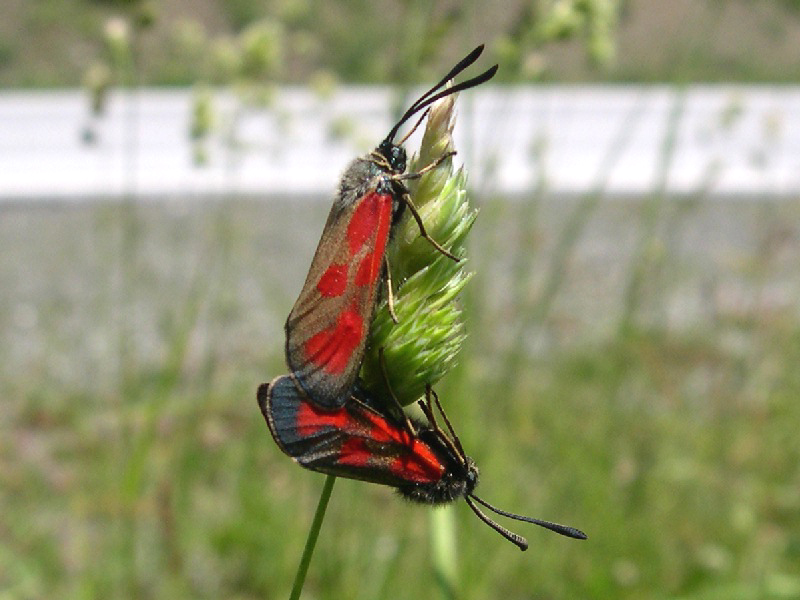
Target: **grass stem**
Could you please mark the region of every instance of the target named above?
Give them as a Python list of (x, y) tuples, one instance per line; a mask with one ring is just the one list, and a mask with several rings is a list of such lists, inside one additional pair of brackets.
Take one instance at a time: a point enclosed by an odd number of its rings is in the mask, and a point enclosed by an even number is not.
[(319, 534), (336, 477), (332, 475), (328, 475), (326, 479), (308, 535), (304, 550), (295, 578), (292, 590), (290, 596), (290, 600), (299, 600), (303, 587), (308, 569)]

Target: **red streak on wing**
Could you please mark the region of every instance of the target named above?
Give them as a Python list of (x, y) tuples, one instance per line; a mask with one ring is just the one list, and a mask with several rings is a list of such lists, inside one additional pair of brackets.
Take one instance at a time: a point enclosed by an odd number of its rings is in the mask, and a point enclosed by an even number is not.
[(347, 237), (349, 244), (350, 256), (354, 255), (373, 235), (377, 230), (377, 238), (376, 245), (381, 247), (380, 255), (382, 256), (388, 234), (391, 219), (392, 199), (391, 195), (374, 192), (366, 195), (356, 208), (347, 228)]
[(353, 352), (362, 340), (364, 333), (364, 320), (356, 311), (348, 310), (342, 312), (333, 328), (325, 330), (309, 338), (304, 347), (306, 356), (310, 362), (320, 367), (330, 374), (340, 374), (346, 369)]
[[(389, 471), (395, 476), (403, 480), (416, 483), (431, 483), (440, 480), (444, 474), (445, 468), (430, 447), (424, 442), (412, 436), (409, 432), (396, 426), (380, 415), (365, 410), (361, 415), (370, 422), (371, 428), (364, 430), (359, 422), (353, 419), (346, 408), (333, 411), (319, 409), (309, 402), (301, 402), (298, 408), (295, 426), (299, 435), (306, 437), (311, 436), (325, 429), (334, 429), (345, 433), (360, 430), (363, 437), (352, 436), (345, 439), (339, 451), (338, 464), (362, 468), (368, 467), (376, 451), (370, 449), (369, 444), (392, 444), (394, 455), (389, 464)], [(386, 457), (389, 453), (384, 451), (378, 458)]]
[(326, 411), (318, 409), (310, 402), (301, 402), (297, 411), (296, 424), (296, 428), (305, 436), (310, 436), (315, 434), (321, 430), (330, 427), (338, 429), (345, 429), (352, 419), (344, 408), (337, 411)]
[(332, 264), (325, 272), (319, 280), (316, 287), (322, 296), (329, 297), (334, 297), (341, 296), (345, 291), (347, 283), (347, 265), (343, 264)]
[(363, 439), (355, 438), (350, 438), (343, 443), (340, 449), (340, 455), (337, 461), (338, 464), (359, 467), (364, 467), (368, 466), (371, 454)]
[(382, 260), (377, 257), (383, 257), (383, 252), (370, 252), (361, 262), (358, 267), (354, 281), (355, 285), (360, 286), (370, 285), (377, 280), (381, 272)]
[(383, 210), (379, 213), (379, 218), (376, 224), (375, 243), (373, 251), (369, 252), (362, 260), (358, 267), (354, 282), (358, 286), (372, 285), (380, 276), (383, 258), (391, 224), (391, 197), (387, 195), (379, 197), (383, 200)]
[(373, 413), (365, 413), (364, 415), (370, 422), (372, 426), (369, 433), (369, 437), (378, 442), (391, 442), (407, 446), (411, 444), (412, 438), (409, 432), (394, 425), (380, 415)]
[(427, 444), (411, 435), (408, 431), (399, 428), (377, 415), (366, 414), (373, 426), (370, 432), (370, 438), (382, 442), (392, 442), (405, 446), (404, 451), (397, 454), (390, 464), (389, 469), (394, 475), (413, 482), (421, 483), (438, 481), (444, 474), (445, 468), (441, 461)]
[(427, 444), (415, 438), (411, 444), (408, 454), (400, 454), (389, 464), (389, 470), (395, 475), (416, 483), (428, 483), (440, 480), (445, 472), (445, 468)]

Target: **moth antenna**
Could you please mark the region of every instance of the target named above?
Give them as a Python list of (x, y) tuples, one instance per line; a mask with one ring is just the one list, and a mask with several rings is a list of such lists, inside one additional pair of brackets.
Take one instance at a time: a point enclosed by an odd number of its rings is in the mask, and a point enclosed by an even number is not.
[(465, 496), (465, 501), (475, 514), (485, 523), (509, 541), (516, 545), (521, 551), (527, 550), (528, 546), (527, 540), (521, 536), (507, 529), (494, 521), (486, 515), (476, 506), (472, 500), (472, 498), (478, 499), (473, 496)]
[(498, 65), (494, 65), (481, 74), (468, 80), (456, 84), (428, 98), (416, 107), (413, 114), (429, 106), (442, 98), (479, 85), (491, 79), (496, 73), (498, 69)]
[(387, 136), (386, 140), (391, 142), (399, 129), (409, 118), (423, 108), (428, 106), (440, 98), (480, 84), (494, 76), (498, 66), (496, 65), (480, 75), (450, 88), (432, 96), (431, 95), (453, 78), (476, 61), (484, 49), (484, 45), (479, 45), (456, 65), (435, 85), (426, 92), (415, 102), (409, 108), (395, 125)]
[(398, 141), (396, 145), (401, 146), (405, 143), (410, 136), (416, 131), (430, 111), (429, 107), (420, 117), (416, 123), (406, 135), (399, 141)]
[(471, 493), (470, 497), (488, 509), (502, 516), (516, 520), (535, 524), (564, 536), (576, 539), (584, 540), (588, 538), (586, 534), (580, 530), (572, 527), (521, 515), (516, 514), (497, 508)]
[(419, 97), (407, 110), (387, 137), (388, 141), (392, 139), (401, 125), (412, 115), (416, 113), (418, 108), (425, 99), (462, 71), (475, 62), (482, 52), (485, 46), (482, 43), (460, 61), (436, 84)]
[(411, 106), (406, 113), (413, 112), (412, 109), (417, 108), (425, 99), (475, 62), (480, 56), (485, 48), (484, 44), (480, 44), (470, 52), (467, 56), (462, 59), (444, 76), (440, 80), (440, 81), (419, 97)]

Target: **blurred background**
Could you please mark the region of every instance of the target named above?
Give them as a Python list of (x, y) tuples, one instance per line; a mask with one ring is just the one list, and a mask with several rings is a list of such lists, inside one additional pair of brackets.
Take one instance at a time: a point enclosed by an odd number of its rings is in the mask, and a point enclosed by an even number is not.
[(523, 555), (456, 504), (457, 545), (450, 549), (450, 587), (431, 565), (429, 509), (402, 502), (384, 487), (338, 480), (305, 588), (306, 598), (800, 598), (800, 201), (800, 2), (793, 0), (544, 0), (485, 2), (250, 0), (4, 0), (0, 19), (0, 598), (285, 598), (288, 594), (324, 477), (295, 467), (273, 444), (255, 402), (256, 385), (284, 372), (283, 323), (302, 285), (340, 174), (350, 159), (374, 147), (422, 84), (432, 82), (479, 42), (488, 46), (478, 68), (501, 64), (493, 83), (460, 96), (456, 143), (481, 213), (470, 237), (469, 263), (475, 274), (463, 298), (469, 336), (458, 367), (437, 388), (464, 445), (482, 469), (481, 496), (503, 508), (581, 527), (590, 539), (580, 543), (516, 523), (532, 545)]

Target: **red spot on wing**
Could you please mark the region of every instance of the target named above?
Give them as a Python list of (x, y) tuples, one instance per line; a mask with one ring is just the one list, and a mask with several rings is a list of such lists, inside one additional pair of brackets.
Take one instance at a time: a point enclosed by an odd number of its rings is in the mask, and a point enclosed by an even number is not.
[(353, 352), (359, 345), (364, 335), (364, 322), (362, 317), (356, 312), (352, 310), (342, 312), (334, 326), (309, 338), (304, 347), (307, 359), (330, 374), (340, 374), (346, 369)]
[(365, 196), (357, 206), (347, 227), (347, 236), (351, 257), (373, 236), (377, 234), (376, 247), (380, 246), (382, 255), (389, 229), (391, 219), (392, 197), (388, 194), (380, 194), (373, 192)]
[(347, 283), (347, 265), (341, 264), (332, 264), (325, 272), (317, 283), (317, 288), (321, 295), (327, 297), (337, 297), (344, 293)]

